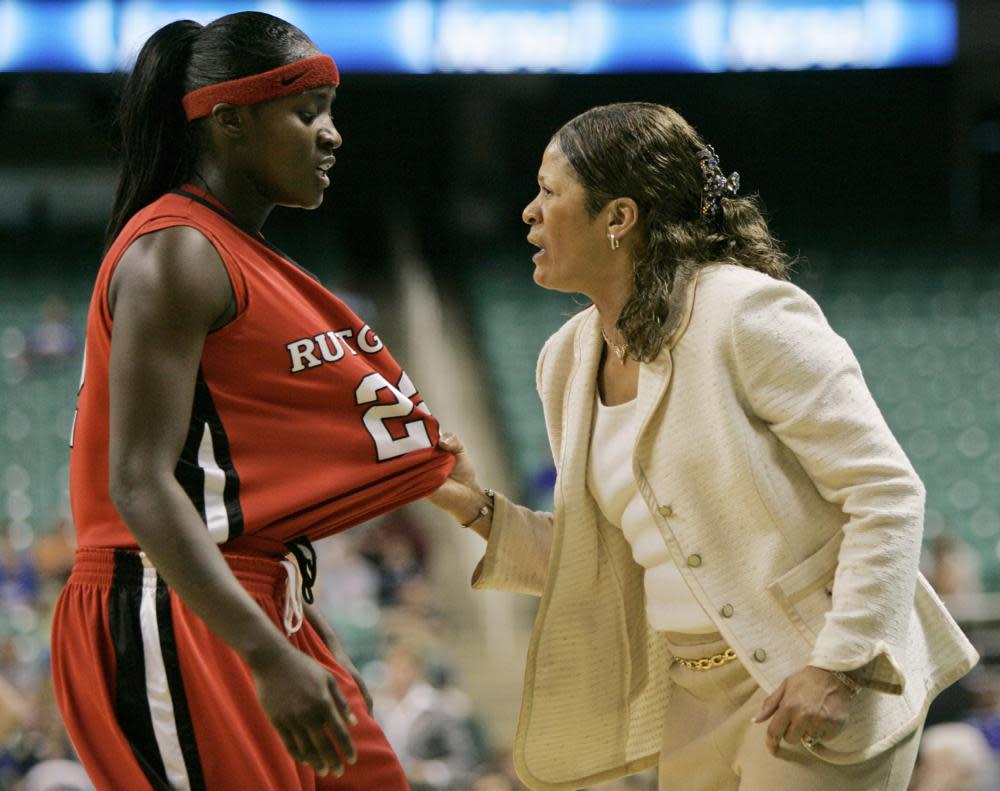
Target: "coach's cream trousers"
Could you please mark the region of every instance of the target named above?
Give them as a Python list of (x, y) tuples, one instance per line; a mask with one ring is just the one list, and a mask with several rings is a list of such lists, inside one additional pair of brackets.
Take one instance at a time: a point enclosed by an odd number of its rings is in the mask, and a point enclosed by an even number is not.
[[(800, 744), (792, 746), (782, 741), (779, 758), (774, 756), (765, 748), (767, 722), (756, 724), (751, 722), (766, 696), (737, 659), (727, 664), (704, 672), (692, 671), (675, 663), (670, 670), (675, 685), (673, 694), (684, 699), (685, 715), (672, 717), (670, 723), (702, 732), (703, 736), (677, 749), (668, 747), (675, 738), (673, 733), (665, 733), (665, 749), (659, 764), (659, 791), (906, 791), (918, 751), (921, 728), (884, 753), (864, 762), (848, 765), (833, 765), (816, 757)], [(721, 653), (726, 647), (719, 634), (687, 635), (668, 633), (667, 638), (675, 656), (692, 659)], [(860, 694), (882, 694), (865, 690)]]

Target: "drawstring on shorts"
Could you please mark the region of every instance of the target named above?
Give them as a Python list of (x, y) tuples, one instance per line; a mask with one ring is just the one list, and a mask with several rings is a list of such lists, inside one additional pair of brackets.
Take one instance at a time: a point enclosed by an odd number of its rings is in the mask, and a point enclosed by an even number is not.
[[(289, 551), (279, 563), (284, 567), (287, 579), (285, 588), (282, 621), (287, 635), (292, 635), (301, 629), (304, 617), (304, 603), (311, 604), (315, 601), (312, 590), (316, 577), (316, 553), (310, 541), (304, 537), (298, 537), (285, 545)], [(138, 555), (144, 567), (154, 569), (145, 552), (140, 551)]]
[(311, 604), (315, 601), (312, 590), (316, 577), (316, 553), (310, 541), (303, 536), (286, 543), (289, 553), (280, 561), (286, 572), (287, 578), (284, 600), (283, 625), (288, 636), (292, 635), (301, 628), (304, 617), (304, 603)]

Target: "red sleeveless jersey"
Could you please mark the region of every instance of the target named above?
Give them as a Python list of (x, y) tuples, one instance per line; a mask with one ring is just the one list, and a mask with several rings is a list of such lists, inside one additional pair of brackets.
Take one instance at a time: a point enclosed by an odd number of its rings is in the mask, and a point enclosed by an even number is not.
[(109, 497), (109, 401), (108, 380), (112, 325), (107, 298), (113, 270), (127, 247), (141, 235), (173, 226), (193, 226), (213, 244), (227, 270), (235, 296), (237, 315), (228, 325), (207, 335), (197, 376), (189, 432), (174, 475), (202, 516), (211, 537), (227, 549), (279, 554), (288, 540), (302, 536), (316, 540), (431, 493), (445, 480), (454, 462), (452, 455), (436, 448), (440, 429), (415, 387), (371, 328), (312, 276), (263, 239), (239, 228), (220, 204), (200, 190), (188, 185), (159, 199), (134, 215), (113, 243), (101, 264), (89, 309), (84, 367), (71, 443), (70, 488), (73, 515), (80, 546), (133, 547), (137, 545)]

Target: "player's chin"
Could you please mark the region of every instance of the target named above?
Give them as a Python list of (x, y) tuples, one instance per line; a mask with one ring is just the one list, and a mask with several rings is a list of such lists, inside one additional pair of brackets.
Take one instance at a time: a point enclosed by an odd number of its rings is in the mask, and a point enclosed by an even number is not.
[(284, 201), (282, 201), (280, 205), (290, 208), (313, 210), (317, 208), (323, 203), (324, 195), (322, 191), (299, 195)]
[(309, 210), (313, 210), (319, 207), (323, 203), (324, 195), (321, 191), (312, 201), (306, 204), (303, 204), (302, 208)]
[(298, 175), (294, 182), (286, 183), (284, 199), (280, 203), (286, 207), (310, 210), (318, 208), (323, 202), (325, 190), (330, 186), (330, 179), (326, 172), (316, 169), (310, 173)]

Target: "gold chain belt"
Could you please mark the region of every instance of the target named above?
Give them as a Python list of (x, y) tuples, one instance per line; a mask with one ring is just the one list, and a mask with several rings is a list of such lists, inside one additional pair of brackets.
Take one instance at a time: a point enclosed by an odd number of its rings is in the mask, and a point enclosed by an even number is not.
[(675, 656), (674, 661), (687, 669), (695, 671), (707, 671), (723, 665), (736, 659), (736, 655), (732, 648), (727, 648), (724, 652), (707, 657), (692, 659), (687, 659)]

